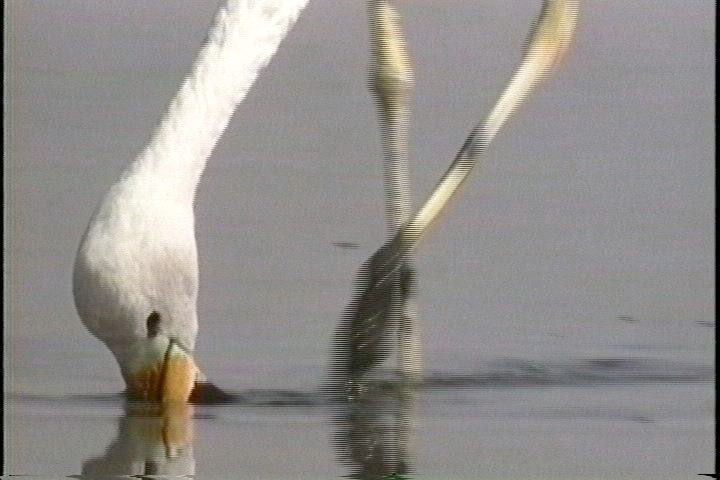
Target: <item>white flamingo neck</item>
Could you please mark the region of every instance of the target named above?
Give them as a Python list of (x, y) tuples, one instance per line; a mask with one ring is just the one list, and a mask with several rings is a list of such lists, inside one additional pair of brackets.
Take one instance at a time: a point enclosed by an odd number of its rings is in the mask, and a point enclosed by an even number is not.
[(90, 332), (105, 342), (115, 355), (123, 371), (127, 368), (128, 345), (146, 340), (148, 314), (156, 310), (163, 318), (164, 333), (171, 335), (189, 350), (193, 349), (197, 328), (196, 304), (199, 280), (192, 208), (195, 190), (208, 158), (227, 125), (237, 104), (243, 99), (260, 71), (269, 61), (308, 0), (227, 0), (218, 11), (207, 38), (188, 76), (155, 131), (149, 143), (105, 196), (93, 215), (78, 248), (73, 277), (73, 292), (80, 317)]
[(161, 177), (165, 185), (184, 199), (191, 201), (207, 160), (229, 122), (237, 104), (243, 100), (260, 71), (269, 61), (308, 0), (228, 0), (218, 11), (205, 43), (198, 55), (190, 75), (186, 78), (155, 131), (149, 143), (123, 175), (123, 179), (140, 176)]

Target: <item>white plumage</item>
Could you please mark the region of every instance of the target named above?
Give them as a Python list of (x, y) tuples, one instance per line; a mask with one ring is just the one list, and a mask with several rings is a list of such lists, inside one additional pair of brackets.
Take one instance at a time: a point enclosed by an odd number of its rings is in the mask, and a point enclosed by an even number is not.
[[(308, 0), (228, 0), (218, 11), (212, 26), (190, 74), (185, 80), (149, 143), (106, 195), (92, 217), (80, 244), (74, 267), (73, 292), (78, 313), (88, 330), (107, 345), (115, 356), (127, 382), (132, 371), (151, 356), (162, 356), (169, 341), (175, 339), (188, 353), (193, 351), (198, 327), (196, 308), (198, 289), (198, 268), (194, 226), (193, 200), (196, 188), (208, 158), (227, 125), (237, 104), (243, 99), (260, 71), (268, 62)], [(149, 335), (147, 320), (154, 311), (160, 315), (156, 335)]]

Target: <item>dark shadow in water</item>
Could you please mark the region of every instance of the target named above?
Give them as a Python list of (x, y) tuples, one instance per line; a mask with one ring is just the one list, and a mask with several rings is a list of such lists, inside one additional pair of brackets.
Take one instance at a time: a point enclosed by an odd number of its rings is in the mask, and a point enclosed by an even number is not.
[(713, 381), (714, 372), (711, 366), (644, 358), (598, 358), (559, 363), (518, 360), (508, 360), (492, 363), (485, 369), (466, 374), (427, 374), (422, 386), (429, 389), (466, 388), (501, 388), (566, 387), (661, 383), (701, 383)]
[[(560, 362), (511, 359), (492, 361), (468, 373), (427, 372), (424, 378), (412, 387), (416, 392), (433, 391), (451, 391), (457, 389), (489, 389), (595, 387), (614, 385), (679, 384), (707, 383), (716, 381), (714, 366), (652, 358), (625, 358), (600, 358), (571, 360)], [(341, 390), (331, 384), (318, 390), (252, 389), (229, 393), (226, 401), (220, 402), (196, 403), (197, 407), (221, 405), (257, 407), (321, 407), (346, 403)], [(105, 404), (120, 405), (127, 401), (123, 393), (100, 395), (39, 395), (11, 393), (5, 396), (8, 400), (21, 403), (60, 403), (72, 405), (100, 405)], [(371, 380), (372, 390), (379, 395), (394, 395), (403, 383), (393, 370), (376, 369)], [(348, 390), (363, 393), (363, 389), (356, 388)], [(367, 381), (364, 389), (369, 389)]]

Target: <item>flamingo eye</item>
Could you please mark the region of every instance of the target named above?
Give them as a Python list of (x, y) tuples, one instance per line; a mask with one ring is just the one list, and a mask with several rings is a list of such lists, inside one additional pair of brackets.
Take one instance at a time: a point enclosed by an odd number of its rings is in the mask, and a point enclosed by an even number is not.
[(146, 323), (147, 333), (148, 338), (153, 338), (158, 334), (159, 330), (160, 321), (161, 319), (160, 314), (154, 311), (147, 317)]

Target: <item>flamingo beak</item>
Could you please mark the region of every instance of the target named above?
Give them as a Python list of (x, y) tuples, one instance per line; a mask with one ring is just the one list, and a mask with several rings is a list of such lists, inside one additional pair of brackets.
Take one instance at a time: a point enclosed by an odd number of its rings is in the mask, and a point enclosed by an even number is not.
[(160, 402), (165, 403), (187, 402), (197, 379), (199, 371), (190, 353), (185, 350), (179, 343), (171, 339), (163, 351), (155, 341), (149, 346), (143, 347), (136, 357), (138, 367), (132, 369), (126, 376), (129, 396), (134, 399)]

